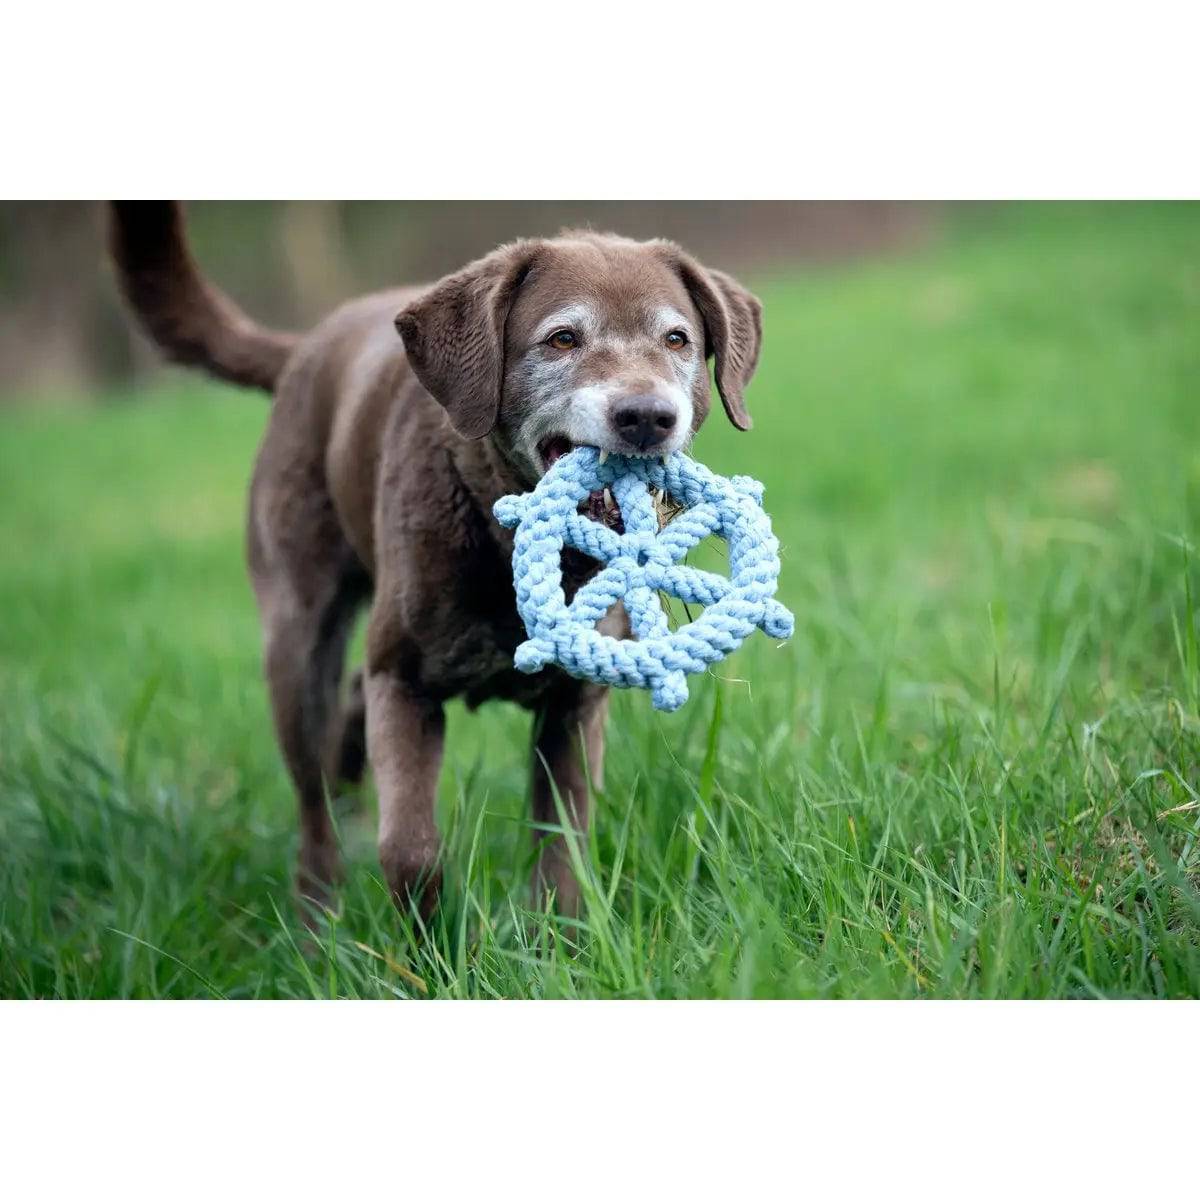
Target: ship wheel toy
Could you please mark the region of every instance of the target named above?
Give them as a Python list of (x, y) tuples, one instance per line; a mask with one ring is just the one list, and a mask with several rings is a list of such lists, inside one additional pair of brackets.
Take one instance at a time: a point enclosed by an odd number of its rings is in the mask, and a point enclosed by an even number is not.
[[(780, 570), (779, 546), (762, 505), (763, 485), (747, 477), (722, 478), (680, 452), (663, 459), (601, 455), (586, 445), (558, 458), (530, 494), (503, 496), (493, 507), (499, 523), (515, 530), (513, 568), (517, 607), (529, 637), (515, 652), (514, 665), (531, 674), (552, 663), (575, 677), (610, 686), (649, 688), (655, 709), (676, 711), (688, 698), (686, 675), (703, 671), (736, 650), (756, 627), (780, 640), (793, 634), (794, 616), (774, 598)], [(600, 570), (567, 603), (562, 584), (561, 551), (567, 545), (601, 562)], [(729, 577), (683, 564), (686, 553), (711, 534), (725, 540), (728, 548)], [(595, 625), (618, 600), (625, 606), (636, 641), (599, 633)], [(697, 619), (670, 630), (659, 593), (704, 607)], [(616, 529), (579, 511), (610, 489), (621, 515)], [(652, 488), (679, 509), (662, 527)]]

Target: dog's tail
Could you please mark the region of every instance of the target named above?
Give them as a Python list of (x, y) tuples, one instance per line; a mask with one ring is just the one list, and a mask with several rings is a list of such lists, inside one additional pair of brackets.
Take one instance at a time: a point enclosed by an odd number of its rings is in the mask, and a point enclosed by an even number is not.
[(177, 202), (161, 201), (140, 202), (120, 201), (111, 204), (110, 248), (117, 267), (121, 289), (148, 334), (171, 359), (182, 364), (201, 366), (222, 380), (272, 391), (297, 340), (297, 335), (268, 330), (253, 322), (226, 296), (203, 279), (189, 251), (185, 238), (182, 208)]

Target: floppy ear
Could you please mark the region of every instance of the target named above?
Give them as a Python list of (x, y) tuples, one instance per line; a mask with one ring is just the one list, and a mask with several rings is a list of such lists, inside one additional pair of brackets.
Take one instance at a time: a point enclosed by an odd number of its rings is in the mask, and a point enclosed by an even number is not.
[(744, 402), (743, 393), (754, 373), (758, 361), (762, 339), (762, 305), (758, 299), (731, 277), (720, 271), (708, 269), (686, 256), (681, 256), (679, 267), (683, 280), (704, 321), (706, 340), (706, 356), (715, 357), (715, 378), (718, 391), (730, 421), (741, 430), (748, 430), (752, 423)]
[(504, 330), (513, 299), (533, 262), (538, 243), (521, 242), (505, 246), (446, 278), (401, 311), (394, 321), (419, 381), (445, 409), (456, 432), (466, 439), (479, 439), (493, 431), (498, 415), (504, 371)]

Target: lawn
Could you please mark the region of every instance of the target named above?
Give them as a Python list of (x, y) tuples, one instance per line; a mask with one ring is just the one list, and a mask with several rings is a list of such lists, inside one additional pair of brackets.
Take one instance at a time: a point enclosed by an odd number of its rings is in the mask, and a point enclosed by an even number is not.
[(784, 548), (782, 597), (797, 613), (797, 635), (782, 647), (761, 636), (692, 687), (692, 700), (676, 715), (655, 714), (643, 692), (614, 697), (607, 774), (586, 856), (587, 913), (573, 954), (528, 907), (530, 839), (525, 798), (527, 717), (505, 707), (452, 712), (438, 814), (445, 839), (446, 900), (428, 938), (419, 942), (389, 904), (374, 860), (373, 795), (338, 810), (349, 878), (318, 948), (307, 944), (291, 904), (294, 802), (273, 742), (259, 670), (259, 631), (240, 549), (244, 490), (268, 405), (261, 399), (172, 373), (157, 391), (86, 407), (0, 409), (0, 995), (11, 997), (1179, 997), (1200, 995), (1200, 682), (1194, 550), (1200, 516), (1200, 206), (1027, 206), (959, 212), (930, 243), (891, 259), (762, 282), (768, 341), (749, 399), (756, 428), (739, 435), (714, 414), (695, 450), (714, 470), (758, 475)]

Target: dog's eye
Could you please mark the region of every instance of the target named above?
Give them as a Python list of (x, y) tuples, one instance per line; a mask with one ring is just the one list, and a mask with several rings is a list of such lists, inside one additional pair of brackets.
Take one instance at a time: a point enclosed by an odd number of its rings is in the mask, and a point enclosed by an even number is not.
[(578, 340), (575, 334), (569, 329), (560, 329), (551, 334), (546, 343), (554, 348), (561, 350), (567, 350), (575, 348), (578, 344)]
[(666, 335), (665, 341), (667, 346), (672, 349), (677, 350), (681, 349), (688, 344), (688, 339), (685, 333), (680, 330), (673, 330)]

